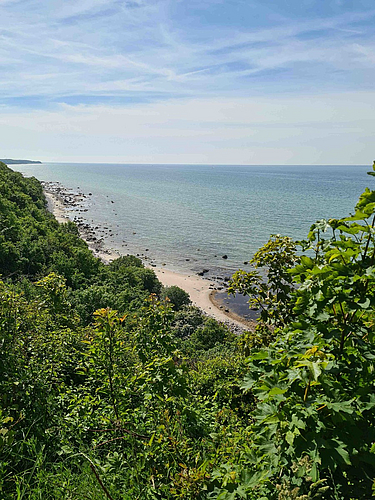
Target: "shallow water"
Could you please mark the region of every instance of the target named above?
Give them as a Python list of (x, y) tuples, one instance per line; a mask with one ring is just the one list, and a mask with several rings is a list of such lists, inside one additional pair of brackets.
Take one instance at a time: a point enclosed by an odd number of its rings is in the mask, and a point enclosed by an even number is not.
[[(228, 275), (240, 267), (247, 269), (243, 262), (249, 260), (257, 249), (267, 241), (270, 234), (279, 233), (298, 239), (306, 237), (310, 225), (319, 218), (342, 217), (352, 212), (360, 194), (365, 187), (373, 184), (372, 179), (367, 176), (368, 166), (276, 166), (160, 165), (44, 163), (32, 165), (15, 165), (11, 167), (45, 181), (58, 181), (67, 187), (93, 194), (86, 203), (87, 212), (80, 213), (88, 222), (112, 229), (113, 235), (107, 235), (106, 240), (110, 247), (122, 253), (137, 253), (147, 255), (158, 265), (166, 263), (168, 268), (178, 271), (198, 271), (210, 269), (206, 276)], [(78, 214), (71, 212), (71, 218)], [(229, 256), (224, 261), (223, 255)]]

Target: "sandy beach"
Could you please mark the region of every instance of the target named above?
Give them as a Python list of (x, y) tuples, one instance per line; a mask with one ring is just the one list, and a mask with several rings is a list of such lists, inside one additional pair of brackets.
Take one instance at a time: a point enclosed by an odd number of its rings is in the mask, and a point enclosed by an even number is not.
[(177, 286), (185, 290), (190, 296), (193, 305), (197, 306), (208, 315), (219, 321), (227, 323), (231, 323), (242, 329), (249, 329), (253, 327), (251, 323), (244, 320), (240, 317), (230, 312), (225, 312), (224, 307), (219, 305), (215, 300), (215, 292), (214, 288), (216, 285), (213, 281), (196, 276), (173, 272), (163, 268), (152, 268), (160, 281), (165, 286)]
[(56, 219), (59, 223), (67, 223), (70, 219), (66, 214), (64, 205), (62, 201), (55, 195), (51, 193), (44, 189), (44, 194), (46, 198), (47, 202), (48, 210), (53, 213)]
[[(144, 264), (154, 271), (161, 283), (165, 286), (177, 286), (186, 291), (189, 295), (193, 305), (199, 308), (206, 314), (221, 322), (223, 322), (237, 330), (253, 329), (254, 324), (229, 311), (215, 299), (215, 291), (217, 284), (213, 281), (191, 274), (185, 274), (171, 271), (164, 267), (161, 268)], [(104, 242), (92, 237), (93, 233), (88, 224), (78, 224), (81, 236), (87, 243), (89, 247), (96, 257), (100, 258), (103, 262), (108, 263), (121, 255), (111, 249), (106, 248)], [(49, 209), (61, 224), (70, 220), (66, 212), (68, 207), (66, 202), (63, 196), (56, 192), (51, 191), (50, 187), (44, 185), (44, 191), (47, 201)]]

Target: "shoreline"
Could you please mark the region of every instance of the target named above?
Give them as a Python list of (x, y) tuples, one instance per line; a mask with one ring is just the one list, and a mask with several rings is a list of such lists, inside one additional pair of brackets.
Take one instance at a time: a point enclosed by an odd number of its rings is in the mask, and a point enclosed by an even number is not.
[[(104, 240), (98, 239), (94, 236), (95, 232), (91, 228), (89, 224), (80, 223), (77, 224), (81, 238), (85, 241), (95, 257), (100, 258), (103, 262), (107, 264), (121, 256), (120, 254), (111, 249), (105, 248)], [(59, 223), (66, 223), (70, 221), (72, 222), (66, 212), (67, 208), (66, 203), (62, 197), (58, 193), (52, 192), (42, 183), (43, 187), (43, 191), (47, 201), (47, 208), (54, 216)]]
[(215, 289), (216, 283), (210, 280), (195, 275), (179, 273), (162, 268), (146, 266), (153, 270), (161, 283), (165, 286), (177, 286), (186, 291), (189, 295), (193, 305), (201, 309), (207, 315), (221, 322), (232, 325), (242, 330), (249, 329), (253, 329), (255, 325), (232, 312), (226, 312), (224, 308), (215, 298)]
[(223, 314), (233, 322), (237, 322), (244, 326), (245, 326), (246, 330), (254, 331), (256, 325), (256, 321), (252, 320), (248, 320), (244, 318), (238, 314), (230, 310), (224, 308), (224, 307), (216, 297), (218, 290), (212, 290), (209, 295), (210, 301), (216, 309), (220, 309), (220, 310), (224, 309)]
[[(169, 270), (165, 267), (161, 267), (148, 264), (144, 264), (146, 268), (152, 269), (155, 273), (161, 283), (165, 286), (177, 286), (184, 290), (189, 294), (192, 304), (200, 309), (207, 315), (225, 324), (233, 329), (242, 331), (254, 328), (255, 323), (249, 321), (224, 307), (219, 301), (215, 299), (218, 284), (211, 280), (190, 273), (186, 274)], [(71, 207), (79, 207), (88, 197), (82, 193), (68, 194), (63, 186), (57, 183), (50, 183), (42, 182), (44, 192), (47, 202), (47, 208), (55, 217), (59, 223), (65, 223), (71, 220), (67, 213), (67, 209)], [(118, 252), (106, 247), (104, 238), (97, 238), (95, 231), (90, 224), (84, 222), (83, 218), (79, 218), (79, 222), (74, 221), (77, 225), (79, 230), (80, 236), (86, 243), (95, 256), (99, 258), (105, 263), (109, 263), (113, 260), (121, 256)]]

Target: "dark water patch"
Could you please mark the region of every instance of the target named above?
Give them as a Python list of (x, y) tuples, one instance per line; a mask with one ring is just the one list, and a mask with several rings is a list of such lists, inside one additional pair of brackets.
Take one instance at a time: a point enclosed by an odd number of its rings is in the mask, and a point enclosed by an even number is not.
[(215, 295), (215, 299), (223, 308), (228, 310), (242, 317), (247, 320), (256, 320), (260, 314), (256, 311), (249, 309), (248, 297), (241, 295), (243, 294), (230, 295), (228, 296), (227, 292), (218, 291)]

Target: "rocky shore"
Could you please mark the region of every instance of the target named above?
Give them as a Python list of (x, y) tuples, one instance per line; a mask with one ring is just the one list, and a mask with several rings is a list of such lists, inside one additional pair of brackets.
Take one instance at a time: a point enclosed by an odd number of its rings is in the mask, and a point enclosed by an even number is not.
[[(162, 266), (158, 266), (152, 257), (143, 253), (135, 254), (141, 259), (147, 267), (152, 267), (163, 285), (168, 286), (176, 285), (188, 292), (194, 305), (200, 308), (203, 312), (228, 325), (233, 331), (240, 333), (245, 330), (253, 329), (254, 323), (233, 312), (223, 301), (219, 300), (216, 294), (220, 292), (225, 292), (229, 276), (210, 276), (210, 280), (205, 277), (209, 272), (209, 268), (195, 273), (187, 275), (170, 271)], [(121, 255), (107, 245), (112, 236), (117, 235), (111, 227), (98, 225), (93, 221), (88, 221), (85, 215), (91, 203), (92, 193), (84, 193), (80, 188), (70, 189), (57, 182), (51, 182), (43, 181), (42, 183), (49, 209), (59, 222), (73, 221), (77, 225), (81, 238), (85, 240), (93, 254), (107, 264)], [(124, 240), (122, 245), (125, 249), (128, 245)], [(148, 248), (143, 252), (149, 252)]]
[(77, 190), (69, 189), (57, 182), (51, 182), (41, 181), (47, 201), (49, 210), (53, 213), (59, 222), (67, 222), (69, 219), (77, 225), (81, 238), (85, 240), (93, 254), (106, 263), (120, 256), (116, 251), (105, 246), (105, 237), (111, 235), (112, 230), (106, 227), (100, 227), (90, 222), (82, 215), (89, 210), (87, 207), (90, 202), (91, 193), (87, 194), (83, 193), (78, 187)]

